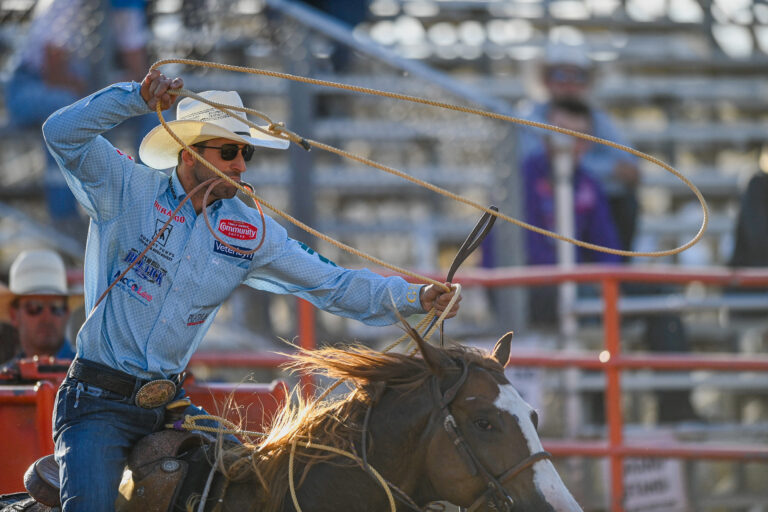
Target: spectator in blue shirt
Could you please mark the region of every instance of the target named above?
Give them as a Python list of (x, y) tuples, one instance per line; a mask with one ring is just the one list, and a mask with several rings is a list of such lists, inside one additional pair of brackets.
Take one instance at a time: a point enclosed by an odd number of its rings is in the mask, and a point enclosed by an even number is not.
[[(51, 113), (75, 101), (83, 95), (106, 84), (96, 82), (97, 72), (98, 52), (110, 48), (110, 44), (100, 39), (107, 33), (114, 43), (119, 69), (132, 79), (141, 79), (147, 66), (146, 44), (147, 32), (144, 0), (111, 0), (105, 13), (101, 0), (50, 0), (37, 2), (29, 29), (14, 58), (13, 71), (5, 89), (5, 102), (11, 122), (20, 127), (38, 129)], [(48, 154), (43, 183), (49, 215), (58, 228), (75, 236), (84, 235), (84, 224), (77, 209), (76, 202), (55, 162)], [(134, 121), (134, 129), (142, 136), (157, 123), (156, 116)], [(103, 69), (113, 69), (111, 55), (105, 55)], [(109, 24), (109, 30), (99, 30), (101, 23), (93, 23), (101, 17)]]

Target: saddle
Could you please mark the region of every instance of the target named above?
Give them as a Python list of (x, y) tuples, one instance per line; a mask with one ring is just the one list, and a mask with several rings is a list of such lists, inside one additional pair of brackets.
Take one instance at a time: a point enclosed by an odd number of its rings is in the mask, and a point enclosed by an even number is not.
[[(185, 456), (211, 444), (213, 440), (204, 434), (193, 432), (180, 432), (172, 430), (163, 430), (147, 436), (138, 442), (129, 456), (115, 505), (116, 512), (169, 512), (173, 507), (183, 483), (189, 472), (190, 461), (185, 460)], [(24, 477), (24, 483), (29, 495), (39, 503), (46, 506), (45, 511), (50, 507), (60, 507), (60, 488), (58, 464), (52, 454), (38, 460), (29, 467)], [(196, 454), (195, 459), (204, 458), (205, 454)]]

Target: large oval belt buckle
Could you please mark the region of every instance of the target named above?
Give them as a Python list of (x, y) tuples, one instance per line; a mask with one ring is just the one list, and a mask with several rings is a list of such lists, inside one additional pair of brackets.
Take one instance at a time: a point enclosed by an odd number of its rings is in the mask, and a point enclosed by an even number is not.
[(176, 385), (173, 381), (165, 379), (154, 380), (147, 383), (140, 388), (136, 394), (135, 400), (135, 404), (140, 407), (147, 409), (155, 408), (163, 405), (167, 403), (175, 396), (176, 390)]

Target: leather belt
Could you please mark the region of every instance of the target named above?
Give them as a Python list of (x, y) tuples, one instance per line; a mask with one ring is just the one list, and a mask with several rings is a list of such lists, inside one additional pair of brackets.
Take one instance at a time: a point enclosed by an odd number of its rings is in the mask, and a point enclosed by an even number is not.
[(172, 376), (171, 379), (144, 380), (102, 364), (87, 360), (76, 358), (72, 363), (68, 373), (68, 377), (107, 391), (117, 394), (130, 399), (137, 405), (143, 408), (154, 408), (164, 405), (172, 400), (181, 384), (183, 377), (179, 375)]

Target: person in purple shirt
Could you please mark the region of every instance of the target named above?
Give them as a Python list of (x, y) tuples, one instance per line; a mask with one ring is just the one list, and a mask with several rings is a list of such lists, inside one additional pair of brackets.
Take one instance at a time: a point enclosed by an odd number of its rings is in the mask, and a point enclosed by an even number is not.
[[(574, 195), (574, 234), (577, 239), (611, 248), (620, 248), (620, 241), (607, 200), (599, 184), (584, 167), (581, 156), (592, 144), (581, 139), (574, 139), (572, 148), (574, 165), (572, 178)], [(552, 231), (557, 231), (555, 223), (556, 216), (555, 187), (552, 163), (555, 155), (553, 145), (548, 142), (543, 150), (530, 155), (523, 163), (521, 170), (523, 180), (525, 221), (533, 225)], [(591, 116), (589, 108), (585, 103), (573, 100), (563, 100), (552, 103), (548, 119), (549, 124), (585, 133), (591, 132)], [(530, 322), (535, 325), (555, 325), (557, 320), (557, 288), (550, 286), (539, 286), (530, 288), (529, 299)], [(557, 263), (556, 240), (529, 230), (526, 234), (526, 262), (530, 265), (549, 265)], [(576, 247), (576, 259), (577, 263), (620, 263), (621, 259), (617, 255)]]
[[(591, 176), (579, 156), (589, 148), (590, 142), (575, 138), (573, 148), (575, 165), (573, 175), (575, 235), (576, 239), (612, 248), (619, 248), (619, 238), (608, 203), (599, 183)], [(525, 193), (525, 222), (555, 232), (555, 190), (552, 167), (553, 151), (549, 143), (544, 151), (532, 154), (524, 161), (521, 169)], [(553, 103), (548, 122), (554, 125), (586, 133), (590, 133), (590, 114), (588, 105), (577, 101), (566, 100)], [(526, 262), (531, 265), (557, 264), (555, 240), (529, 230), (526, 234)], [(578, 263), (619, 263), (620, 256), (577, 247), (576, 257)]]
[[(572, 160), (575, 164), (573, 171), (575, 237), (580, 240), (611, 248), (622, 248), (626, 247), (612, 215), (613, 209), (583, 156), (595, 145), (582, 139), (574, 139)], [(555, 231), (555, 194), (552, 163), (555, 149), (547, 142), (545, 149), (528, 156), (521, 167), (525, 193), (525, 220), (536, 226)], [(683, 323), (679, 315), (673, 314), (650, 315), (645, 320), (644, 343), (650, 350), (661, 352), (688, 352), (689, 346)], [(547, 120), (549, 124), (585, 133), (593, 133), (593, 116), (587, 104), (574, 99), (562, 99), (551, 103)], [(674, 422), (684, 420), (701, 420), (690, 402), (690, 392), (686, 390), (672, 390), (657, 393), (658, 417), (659, 422)], [(557, 288), (549, 285), (530, 288), (529, 300), (530, 322), (538, 326), (557, 326)], [(556, 240), (530, 231), (526, 235), (527, 262), (532, 265), (553, 264), (557, 262)], [(575, 260), (579, 263), (622, 263), (621, 256), (577, 247)], [(597, 423), (604, 423), (603, 393), (590, 393), (586, 395), (590, 418)], [(639, 286), (623, 287), (624, 293), (640, 294), (659, 293), (663, 290), (649, 285)], [(581, 286), (578, 292), (583, 295), (590, 293), (590, 288)]]
[[(541, 64), (540, 83), (548, 98), (542, 102), (525, 101), (520, 108), (520, 116), (526, 119), (551, 124), (551, 111), (555, 103), (563, 101), (582, 102), (589, 106), (590, 132), (594, 136), (612, 141), (622, 145), (629, 145), (609, 113), (597, 107), (593, 99), (596, 70), (584, 47), (554, 42), (547, 45), (545, 58)], [(600, 184), (617, 230), (621, 249), (632, 250), (639, 213), (637, 191), (640, 175), (636, 157), (620, 150), (600, 144), (589, 144), (578, 158), (585, 172)], [(517, 144), (518, 162), (520, 166), (532, 156), (546, 151), (548, 132), (538, 129), (526, 128), (519, 131)]]

